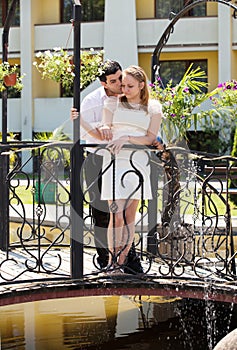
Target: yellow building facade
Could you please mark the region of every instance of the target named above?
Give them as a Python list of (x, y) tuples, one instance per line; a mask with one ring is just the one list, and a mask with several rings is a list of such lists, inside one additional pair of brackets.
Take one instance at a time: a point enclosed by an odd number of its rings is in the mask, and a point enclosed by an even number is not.
[[(19, 4), (20, 22), (19, 26), (12, 26), (10, 30), (8, 58), (11, 64), (18, 63), (21, 67), (21, 72), (25, 74), (23, 91), (20, 98), (9, 98), (8, 121), (8, 131), (21, 133), (22, 140), (31, 138), (32, 132), (51, 131), (68, 120), (70, 108), (73, 102), (71, 97), (61, 97), (61, 89), (59, 85), (50, 81), (42, 80), (40, 75), (33, 65), (37, 52), (62, 47), (73, 53), (73, 25), (69, 18), (65, 19), (65, 7), (71, 5), (71, 19), (73, 14), (74, 1), (58, 0), (18, 0)], [(162, 4), (162, 0), (107, 0), (96, 3), (102, 6), (104, 12), (102, 20), (81, 21), (81, 49), (86, 50), (92, 48), (105, 51), (105, 58), (117, 59), (125, 67), (131, 64), (139, 64), (144, 68), (149, 78), (151, 78), (151, 58), (158, 41), (170, 22), (168, 15), (160, 18), (158, 9)], [(216, 2), (205, 2), (205, 16), (183, 16), (177, 21), (171, 34), (159, 57), (161, 62), (188, 61), (206, 61), (208, 81), (210, 90), (214, 89), (220, 82), (237, 78), (237, 21), (233, 16), (234, 9), (229, 5)], [(82, 97), (88, 92), (84, 90)], [(166, 6), (168, 2), (163, 0)], [(236, 6), (234, 1), (230, 2)]]

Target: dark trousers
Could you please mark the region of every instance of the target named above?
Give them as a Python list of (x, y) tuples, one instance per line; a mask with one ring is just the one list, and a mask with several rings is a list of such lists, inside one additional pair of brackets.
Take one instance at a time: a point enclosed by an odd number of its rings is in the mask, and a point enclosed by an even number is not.
[(98, 256), (98, 262), (101, 267), (107, 266), (108, 260), (107, 228), (109, 223), (109, 209), (107, 200), (101, 200), (101, 173), (103, 158), (102, 156), (92, 153), (88, 152), (88, 154), (84, 164), (85, 174), (85, 179), (90, 199), (90, 203), (94, 226), (94, 239), (97, 252)]
[[(109, 255), (107, 239), (107, 229), (109, 222), (110, 215), (109, 211), (108, 200), (101, 200), (101, 188), (102, 180), (101, 173), (103, 160), (102, 156), (92, 153), (88, 152), (86, 160), (84, 162), (85, 179), (87, 187), (90, 200), (91, 211), (93, 219), (94, 225), (94, 236), (95, 246), (97, 251), (98, 257), (97, 261), (101, 268), (106, 267), (108, 263), (108, 259)], [(140, 260), (136, 254), (135, 245), (133, 243), (128, 255), (128, 258), (126, 264), (129, 273), (142, 272)]]

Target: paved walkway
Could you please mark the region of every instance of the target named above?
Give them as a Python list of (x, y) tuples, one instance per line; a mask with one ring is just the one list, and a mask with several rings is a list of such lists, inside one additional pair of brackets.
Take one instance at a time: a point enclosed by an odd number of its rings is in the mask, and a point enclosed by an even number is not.
[[(56, 221), (60, 218), (60, 224), (63, 225), (63, 222), (67, 226), (69, 221), (70, 211), (70, 206), (66, 207), (51, 205), (47, 204), (46, 207), (46, 212), (43, 212), (40, 218), (44, 218), (44, 225), (54, 226)], [(25, 215), (23, 212), (22, 208), (19, 206), (14, 206), (15, 209), (10, 208), (10, 221), (22, 222), (22, 218), (26, 217), (27, 220), (31, 221), (33, 217), (33, 209), (34, 210), (33, 206), (29, 204), (24, 204)], [(221, 228), (226, 226), (224, 218), (222, 214), (218, 219), (218, 224), (217, 226)], [(187, 214), (185, 216), (185, 223), (193, 224), (193, 215)], [(232, 218), (232, 223), (233, 231), (237, 232), (237, 215)], [(145, 215), (143, 221), (144, 229), (147, 230), (148, 217)], [(197, 220), (194, 225), (201, 228), (202, 224), (201, 220)], [(136, 222), (139, 223), (141, 216), (137, 212)], [(161, 217), (158, 212), (157, 219), (157, 223), (161, 223)], [(85, 209), (85, 214), (89, 210)], [(37, 218), (36, 213), (34, 216)], [(139, 229), (139, 225), (138, 223), (138, 231)], [(36, 211), (36, 206), (35, 209)]]

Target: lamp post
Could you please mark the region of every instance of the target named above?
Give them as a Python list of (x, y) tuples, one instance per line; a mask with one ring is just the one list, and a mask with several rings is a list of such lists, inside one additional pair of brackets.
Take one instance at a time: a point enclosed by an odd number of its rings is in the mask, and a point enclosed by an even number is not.
[[(9, 201), (8, 188), (6, 180), (9, 169), (9, 159), (7, 155), (0, 155), (0, 189), (1, 187), (0, 196), (0, 249), (7, 250), (8, 245), (9, 241)], [(8, 44), (9, 32), (12, 20), (15, 12), (17, 0), (13, 0), (12, 2), (5, 21), (2, 36), (2, 62), (8, 62)], [(2, 144), (7, 144), (7, 89), (2, 91)]]
[[(83, 149), (80, 145), (80, 113), (79, 114), (79, 118), (73, 121), (73, 141), (74, 143), (71, 152), (71, 182), (70, 186), (71, 192), (71, 265), (71, 277), (75, 279), (83, 277), (83, 204), (83, 193), (80, 184), (80, 176), (81, 166), (83, 162)], [(74, 0), (74, 14), (73, 18), (74, 30), (74, 57), (75, 73), (73, 95), (73, 106), (80, 112), (80, 35), (81, 13), (81, 5), (79, 0)]]

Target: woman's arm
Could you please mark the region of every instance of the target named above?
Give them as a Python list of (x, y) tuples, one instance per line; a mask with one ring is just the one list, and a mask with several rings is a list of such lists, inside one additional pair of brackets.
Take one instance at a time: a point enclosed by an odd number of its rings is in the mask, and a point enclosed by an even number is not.
[(103, 140), (103, 138), (101, 133), (99, 129), (99, 126), (98, 128), (92, 127), (90, 123), (88, 123), (81, 115), (80, 123), (83, 129), (91, 136), (99, 140)]
[[(86, 133), (95, 138), (99, 140), (103, 140), (102, 136), (98, 129), (98, 128), (93, 127), (90, 123), (83, 118), (83, 113), (81, 113), (81, 117), (80, 122), (81, 127), (85, 130)], [(79, 113), (76, 108), (72, 107), (70, 111), (70, 118), (72, 121), (78, 118), (79, 114)]]
[[(106, 102), (105, 103), (103, 110), (102, 119), (102, 123), (99, 128), (100, 133), (104, 140), (108, 140), (108, 141), (112, 140), (113, 136), (111, 128), (112, 128), (112, 124), (114, 111), (114, 101), (113, 99), (111, 103), (110, 99), (108, 103), (108, 101)], [(112, 106), (112, 110), (111, 108)]]
[(129, 136), (128, 134), (128, 141), (133, 144), (142, 145), (152, 145), (152, 144), (156, 139), (158, 132), (159, 131), (162, 119), (162, 113), (160, 112), (161, 113), (153, 114), (151, 117), (150, 123), (148, 128), (147, 133), (145, 136)]
[[(91, 136), (99, 140), (111, 140), (112, 138), (112, 136), (111, 127), (105, 124), (100, 124), (96, 127), (91, 125), (88, 121), (87, 122), (83, 116), (83, 113), (81, 113), (80, 124), (83, 129)], [(75, 108), (71, 108), (70, 115), (71, 120), (78, 118), (78, 112)]]
[(103, 109), (102, 120), (102, 124), (108, 126), (110, 129), (112, 126), (114, 110), (114, 100), (111, 101), (113, 102), (106, 102)]
[(118, 154), (121, 149), (123, 145), (129, 143), (139, 145), (152, 145), (153, 143), (156, 139), (161, 123), (163, 114), (161, 113), (163, 112), (158, 112), (160, 113), (152, 114), (151, 117), (149, 127), (148, 126), (147, 134), (143, 136), (131, 136), (129, 135), (123, 136), (116, 140), (112, 141), (107, 145), (114, 154)]

